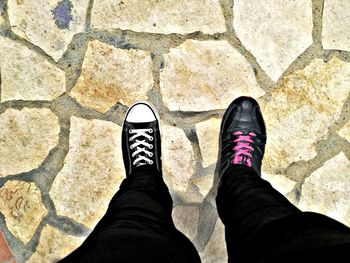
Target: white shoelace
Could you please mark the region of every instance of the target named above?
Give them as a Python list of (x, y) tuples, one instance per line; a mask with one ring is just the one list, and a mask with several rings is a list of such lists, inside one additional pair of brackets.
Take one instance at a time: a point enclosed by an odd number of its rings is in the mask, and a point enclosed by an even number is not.
[[(149, 143), (148, 143), (144, 140), (137, 140), (138, 137), (142, 136), (146, 138), (150, 141), (153, 141), (153, 136), (152, 136), (146, 133), (152, 133), (154, 129), (130, 129), (129, 132), (130, 134), (134, 134), (133, 136), (129, 138), (129, 141), (135, 141), (134, 143), (130, 145), (130, 150), (137, 149), (132, 153), (132, 157), (134, 157), (139, 154), (139, 155), (133, 162), (133, 165), (137, 165), (137, 166), (149, 164), (153, 164), (152, 160), (147, 157), (153, 157), (153, 153), (147, 150), (146, 147), (149, 149), (153, 149), (153, 145)], [(144, 153), (144, 155), (142, 155), (139, 153)], [(144, 160), (146, 162), (140, 162)]]

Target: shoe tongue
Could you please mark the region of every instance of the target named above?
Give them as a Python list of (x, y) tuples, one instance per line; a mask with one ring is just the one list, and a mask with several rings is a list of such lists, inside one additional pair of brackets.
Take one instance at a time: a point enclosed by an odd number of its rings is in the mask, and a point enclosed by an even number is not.
[(229, 132), (243, 131), (241, 132), (245, 133), (249, 133), (251, 131), (256, 132), (261, 134), (261, 131), (259, 127), (256, 127), (256, 125), (252, 125), (251, 121), (240, 121), (239, 126), (238, 128), (236, 123), (234, 123), (230, 124), (229, 128)]
[(151, 164), (136, 166), (134, 167), (132, 172), (131, 174), (135, 176), (135, 175), (139, 177), (142, 176), (148, 176), (153, 175), (151, 176), (157, 175), (161, 175), (163, 174), (159, 171), (157, 169), (155, 162), (151, 165)]
[(149, 128), (153, 126), (157, 123), (157, 121), (153, 121), (151, 122), (135, 123), (127, 122), (128, 126), (133, 129), (144, 129)]

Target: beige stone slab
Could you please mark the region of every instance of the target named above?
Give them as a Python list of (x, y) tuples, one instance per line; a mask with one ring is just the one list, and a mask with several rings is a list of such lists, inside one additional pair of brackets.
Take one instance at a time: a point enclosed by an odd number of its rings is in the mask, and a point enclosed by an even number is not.
[(0, 27), (4, 26), (5, 24), (5, 20), (0, 12)]
[(204, 198), (204, 196), (199, 192), (197, 188), (190, 184), (187, 184), (188, 188), (184, 191), (178, 190), (174, 190), (174, 188), (171, 181), (170, 181), (168, 173), (162, 176), (164, 176), (164, 180), (168, 187), (173, 200), (174, 204), (178, 204), (178, 203), (182, 204), (191, 205), (199, 205), (203, 202)]
[(89, 42), (82, 67), (82, 72), (76, 84), (69, 94), (78, 101), (82, 105), (100, 112), (105, 113), (118, 102), (128, 106), (138, 100), (146, 100), (148, 91), (153, 88), (152, 61), (149, 52), (131, 49), (129, 50), (116, 48), (112, 46), (103, 43), (97, 40)]
[(121, 128), (114, 123), (100, 120), (88, 120), (71, 116), (71, 123), (69, 143), (69, 151), (64, 161), (64, 166), (61, 171), (57, 175), (50, 191), (50, 195), (54, 203), (58, 215), (69, 217), (85, 225), (90, 228), (93, 228), (106, 212), (109, 202), (118, 189), (121, 182), (124, 178), (125, 174), (121, 150)]
[(213, 186), (214, 176), (214, 170), (213, 173), (197, 179), (192, 180), (192, 183), (196, 186), (197, 186), (199, 191), (203, 197), (206, 197), (210, 190)]
[(233, 23), (236, 34), (242, 43), (253, 55), (261, 67), (273, 81), (277, 81), (283, 73), (295, 59), (309, 47), (313, 43), (312, 34), (313, 25), (312, 10), (312, 0), (300, 0), (296, 1), (282, 0), (254, 1), (235, 0), (233, 7), (234, 19)]
[(326, 138), (328, 129), (339, 117), (344, 103), (350, 91), (350, 63), (344, 62), (335, 57), (326, 63), (319, 59), (315, 59), (307, 66), (304, 69), (296, 71), (287, 76), (282, 80), (281, 85), (274, 90), (271, 95), (271, 99), (262, 108), (267, 128), (267, 142), (265, 156), (263, 164), (264, 169), (267, 173), (276, 174), (282, 173), (293, 162), (310, 160), (316, 156), (315, 143)]
[(330, 49), (343, 50), (350, 51), (350, 30), (349, 32), (350, 24), (350, 2), (347, 0), (325, 0), (324, 5), (323, 13), (322, 34), (322, 44), (324, 49)]
[(207, 167), (212, 164), (216, 163), (218, 158), (219, 142), (221, 119), (212, 118), (206, 121), (196, 124), (196, 130), (199, 142), (199, 144), (203, 161), (203, 167)]
[(7, 181), (4, 186), (0, 188), (0, 212), (4, 215), (6, 224), (7, 227), (12, 234), (22, 242), (26, 244), (30, 241), (40, 223), (47, 213), (47, 210), (42, 202), (41, 193), (34, 183), (19, 181)]
[(342, 151), (341, 153), (324, 163), (324, 165), (311, 174), (305, 181), (302, 188), (301, 199), (298, 205), (300, 209), (321, 213), (331, 217), (349, 226), (350, 226), (350, 205), (349, 201), (350, 193), (350, 180), (349, 176), (350, 172), (350, 162), (346, 157)]
[(14, 41), (8, 38), (0, 37), (0, 60), (1, 82), (1, 101), (20, 100), (45, 100), (49, 101), (55, 99), (66, 91), (65, 86), (65, 73), (54, 65), (48, 62), (45, 57), (38, 54), (24, 45)]
[(167, 125), (162, 125), (162, 159), (164, 175), (164, 178), (169, 187), (170, 187), (176, 191), (186, 192), (187, 187), (190, 179), (194, 172), (195, 161), (194, 158), (194, 154), (191, 143), (186, 136), (185, 132), (179, 128)]
[(2, 7), (0, 7), (0, 28), (6, 25), (4, 24), (6, 23), (4, 18), (5, 12), (5, 4), (2, 4)]
[(58, 61), (67, 49), (69, 44), (76, 33), (84, 32), (85, 28), (86, 16), (89, 0), (48, 0), (44, 1), (28, 0), (23, 1), (13, 0), (9, 0), (7, 4), (8, 6), (8, 13), (11, 26), (14, 33), (38, 46), (55, 60)]
[(350, 120), (347, 124), (338, 131), (338, 134), (342, 137), (346, 139), (350, 142)]
[(43, 229), (40, 236), (39, 243), (34, 253), (29, 259), (26, 263), (39, 263), (56, 262), (63, 258), (69, 254), (81, 245), (85, 238), (86, 237), (77, 237), (69, 235), (47, 224)]
[(293, 190), (293, 189), (296, 184), (296, 182), (290, 179), (285, 176), (281, 175), (277, 175), (269, 174), (262, 172), (262, 178), (267, 181), (278, 191), (282, 194), (285, 195), (291, 191)]
[(176, 1), (170, 0), (164, 0), (160, 1), (148, 0), (139, 1), (135, 0), (121, 1), (102, 0), (100, 1), (95, 1), (94, 4), (91, 17), (92, 27), (104, 30), (107, 29), (117, 29), (130, 30), (138, 32), (143, 32), (167, 34), (174, 33), (185, 34), (200, 31), (206, 34), (222, 33), (226, 31), (224, 17), (218, 0), (180, 0)]
[(205, 248), (201, 253), (200, 251), (200, 256), (202, 260), (202, 262), (207, 262), (224, 263), (228, 262), (228, 258), (227, 254), (225, 238), (225, 229), (223, 224), (219, 218), (218, 218), (213, 232), (211, 237)]
[(21, 110), (9, 109), (0, 115), (0, 177), (26, 172), (39, 167), (49, 153), (50, 150), (58, 144), (60, 129), (57, 116), (52, 113), (49, 109), (36, 109), (24, 108)]
[(226, 41), (207, 41), (187, 40), (182, 44), (175, 48), (170, 49), (169, 53), (164, 55), (165, 66), (160, 73), (160, 86), (164, 104), (172, 111), (206, 111), (226, 108), (234, 98), (245, 95), (257, 98), (265, 94), (264, 90), (260, 89), (251, 66), (241, 54)]
[(177, 229), (191, 240), (193, 240), (197, 233), (198, 222), (199, 218), (199, 210), (198, 206), (177, 206), (173, 209), (172, 213), (172, 217), (175, 225)]

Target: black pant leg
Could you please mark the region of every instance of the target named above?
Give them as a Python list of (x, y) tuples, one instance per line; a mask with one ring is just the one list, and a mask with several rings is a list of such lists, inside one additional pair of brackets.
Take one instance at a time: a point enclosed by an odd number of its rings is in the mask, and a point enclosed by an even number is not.
[(126, 178), (121, 185), (119, 190), (113, 198), (105, 215), (85, 241), (78, 249), (61, 261), (62, 263), (71, 262), (200, 262), (198, 253), (190, 240), (177, 230), (174, 225), (171, 217), (172, 205), (172, 200), (167, 187), (160, 174), (150, 174), (147, 170), (145, 172)]
[(292, 204), (266, 181), (247, 169), (241, 167), (232, 170), (222, 176), (216, 200), (219, 215), (225, 226), (226, 243), (230, 262), (290, 262), (308, 259), (311, 262), (326, 262), (330, 258), (335, 262), (350, 262), (350, 230), (342, 224), (323, 215), (301, 211)]

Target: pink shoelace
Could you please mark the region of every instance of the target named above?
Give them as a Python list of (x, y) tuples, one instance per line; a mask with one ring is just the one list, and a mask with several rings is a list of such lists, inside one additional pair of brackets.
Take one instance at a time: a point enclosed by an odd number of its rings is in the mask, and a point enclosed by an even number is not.
[(251, 138), (257, 135), (253, 132), (249, 132), (247, 135), (243, 135), (243, 132), (239, 131), (237, 131), (233, 133), (235, 135), (239, 137), (233, 142), (237, 142), (237, 145), (232, 149), (235, 151), (233, 160), (232, 161), (233, 164), (242, 164), (245, 160), (245, 164), (249, 167), (253, 166), (251, 160), (252, 156), (251, 151), (254, 151), (254, 149), (250, 144), (254, 142)]

